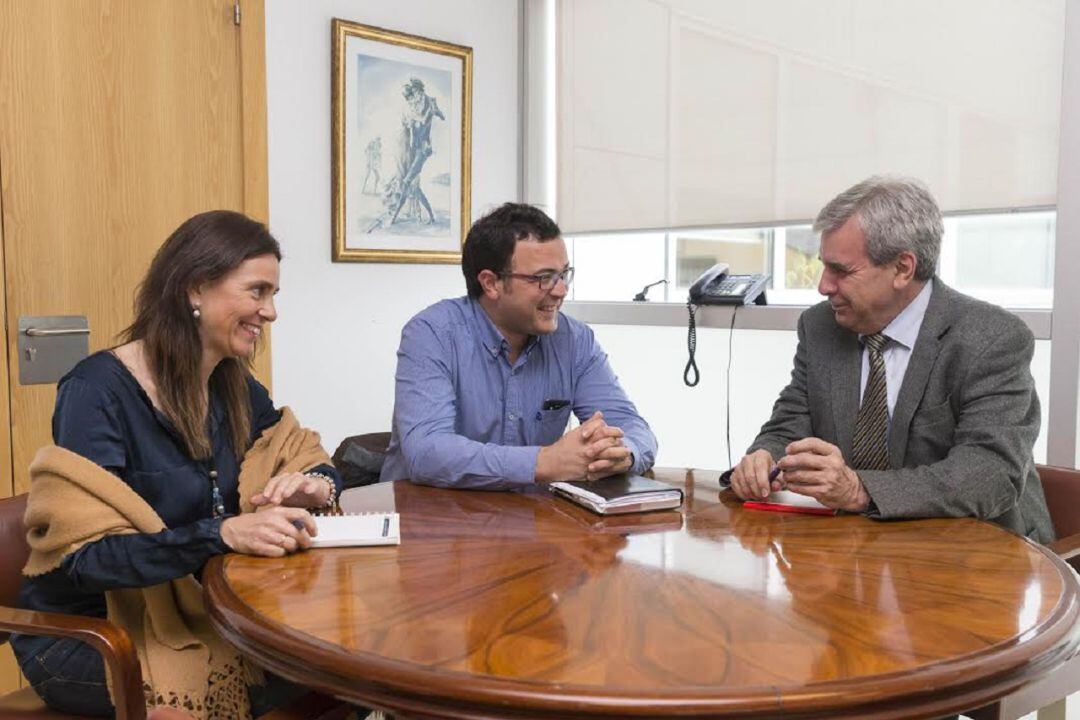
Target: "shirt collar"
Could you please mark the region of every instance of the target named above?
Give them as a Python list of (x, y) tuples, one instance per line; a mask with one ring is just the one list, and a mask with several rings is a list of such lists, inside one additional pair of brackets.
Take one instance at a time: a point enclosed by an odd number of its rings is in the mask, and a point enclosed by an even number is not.
[[(470, 298), (469, 303), (478, 337), (484, 348), (494, 357), (504, 353), (509, 357), (510, 345), (477, 300)], [(521, 355), (523, 357), (529, 354), (539, 344), (540, 338), (536, 336), (530, 336), (526, 342)]]
[(927, 281), (920, 292), (882, 331), (890, 340), (902, 345), (910, 350), (914, 347), (928, 306), (933, 287), (933, 279)]

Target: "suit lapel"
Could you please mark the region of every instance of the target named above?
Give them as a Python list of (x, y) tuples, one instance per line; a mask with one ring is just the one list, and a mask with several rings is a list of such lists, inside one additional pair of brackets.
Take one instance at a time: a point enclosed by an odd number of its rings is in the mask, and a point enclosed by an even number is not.
[(837, 327), (837, 339), (834, 344), (830, 364), (830, 379), (832, 390), (829, 396), (833, 399), (833, 419), (836, 432), (836, 443), (845, 459), (850, 457), (855, 423), (859, 407), (861, 360), (861, 349), (857, 334)]
[(933, 281), (934, 285), (924, 318), (902, 382), (893, 413), (888, 440), (890, 467), (894, 469), (902, 468), (909, 436), (910, 424), (915, 411), (923, 397), (932, 370), (941, 346), (940, 338), (948, 329), (951, 323), (951, 296), (953, 291), (935, 277)]

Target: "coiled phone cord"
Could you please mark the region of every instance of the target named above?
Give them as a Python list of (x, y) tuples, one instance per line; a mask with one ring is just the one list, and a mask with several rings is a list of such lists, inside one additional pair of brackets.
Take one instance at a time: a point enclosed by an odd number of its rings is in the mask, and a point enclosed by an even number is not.
[[(689, 358), (688, 362), (684, 370), (684, 383), (689, 387), (693, 387), (697, 385), (700, 379), (700, 374), (696, 364), (695, 356), (696, 346), (696, 337), (695, 306), (688, 300), (687, 307), (689, 315), (688, 330), (688, 338), (687, 343)], [(691, 369), (693, 372), (693, 379), (691, 382), (690, 375)]]

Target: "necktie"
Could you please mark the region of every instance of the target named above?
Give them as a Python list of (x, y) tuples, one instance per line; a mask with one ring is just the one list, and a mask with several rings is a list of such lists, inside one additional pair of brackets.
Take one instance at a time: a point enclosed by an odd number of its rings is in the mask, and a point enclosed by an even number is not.
[(888, 449), (887, 444), (888, 414), (886, 380), (886, 373), (882, 350), (888, 339), (884, 334), (878, 333), (864, 337), (864, 341), (868, 352), (869, 372), (861, 406), (857, 416), (854, 434), (850, 466), (854, 469), (883, 470), (888, 469)]

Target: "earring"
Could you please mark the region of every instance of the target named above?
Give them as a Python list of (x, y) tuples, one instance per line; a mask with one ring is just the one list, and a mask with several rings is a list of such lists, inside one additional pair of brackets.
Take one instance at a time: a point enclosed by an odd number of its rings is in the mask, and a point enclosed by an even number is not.
[(193, 309), (192, 313), (193, 317), (198, 321), (201, 316), (201, 312), (199, 307), (195, 306)]

